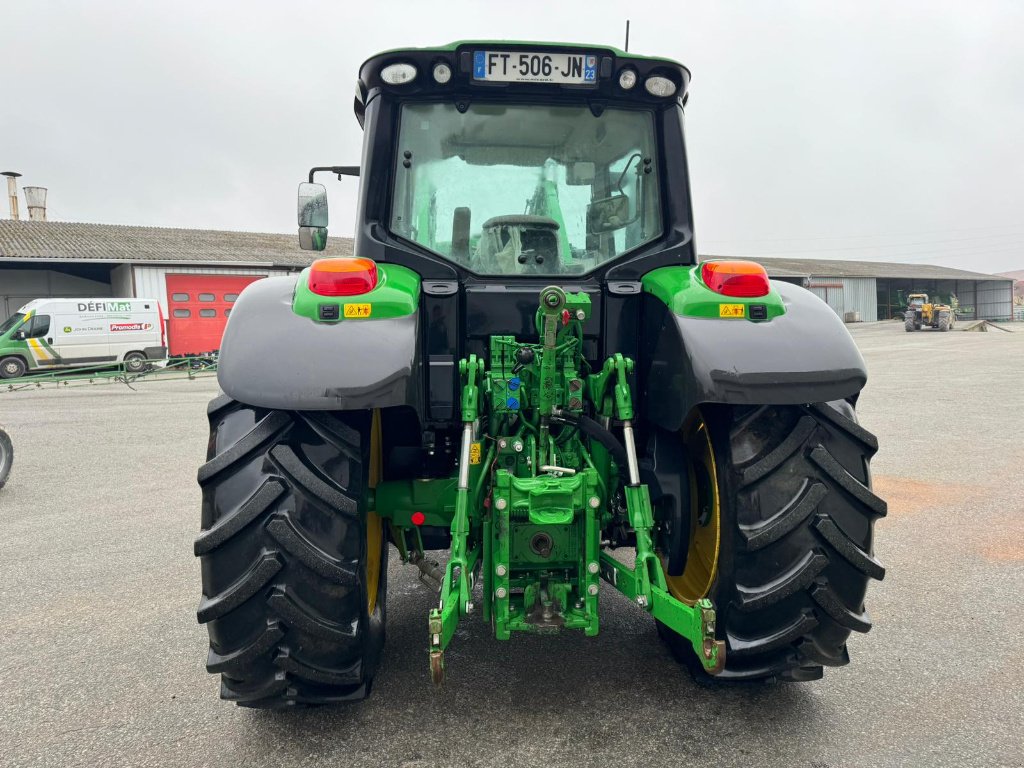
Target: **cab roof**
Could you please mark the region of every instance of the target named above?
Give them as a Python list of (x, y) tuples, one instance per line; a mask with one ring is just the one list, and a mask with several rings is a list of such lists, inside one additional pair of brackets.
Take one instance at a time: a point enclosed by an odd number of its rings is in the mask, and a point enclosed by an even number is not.
[[(355, 108), (356, 114), (361, 123), (365, 106), (374, 96), (384, 93), (397, 98), (435, 98), (447, 96), (464, 99), (510, 97), (528, 100), (544, 100), (548, 99), (627, 102), (664, 106), (675, 103), (685, 104), (691, 73), (683, 64), (669, 58), (645, 56), (623, 51), (613, 46), (597, 44), (496, 40), (462, 40), (435, 47), (389, 49), (368, 58), (360, 67)], [(578, 83), (539, 82), (518, 80), (498, 82), (475, 77), (473, 70), (474, 53), (484, 52), (491, 53), (555, 53), (586, 54), (598, 57), (596, 82)], [(388, 84), (381, 79), (381, 71), (393, 64), (411, 64), (416, 70), (414, 77), (399, 84)], [(655, 96), (641, 85), (654, 76), (670, 79), (675, 86), (674, 92), (666, 96)], [(635, 86), (627, 89), (620, 86), (620, 74), (628, 68), (637, 74)], [(447, 64), (451, 78), (441, 84), (431, 75), (438, 64)]]

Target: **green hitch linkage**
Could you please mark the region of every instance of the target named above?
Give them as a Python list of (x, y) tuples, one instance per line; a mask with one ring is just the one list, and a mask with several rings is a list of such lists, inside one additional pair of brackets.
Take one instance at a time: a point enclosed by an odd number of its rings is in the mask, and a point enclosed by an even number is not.
[(709, 673), (716, 674), (725, 667), (725, 644), (715, 637), (716, 612), (711, 601), (705, 598), (690, 606), (678, 600), (668, 592), (662, 564), (655, 552), (651, 533), (654, 522), (648, 487), (640, 483), (639, 469), (632, 423), (633, 410), (627, 376), (633, 369), (633, 361), (616, 353), (604, 367), (605, 381), (601, 382), (603, 388), (614, 369), (615, 383), (613, 389), (615, 411), (622, 424), (627, 462), (628, 485), (624, 489), (628, 517), (636, 537), (635, 562), (632, 572), (605, 552), (601, 554), (602, 577), (644, 610), (689, 640), (702, 664)]
[(471, 450), (479, 411), (480, 388), (476, 380), (484, 373), (484, 363), (473, 354), (466, 360), (460, 361), (460, 372), (465, 380), (462, 393), (461, 410), (463, 422), (455, 511), (451, 526), (452, 541), (450, 558), (447, 565), (438, 608), (432, 609), (428, 617), (430, 673), (433, 681), (437, 686), (443, 683), (445, 674), (444, 651), (451, 639), (461, 616), (472, 612), (472, 571), (476, 567), (477, 551), (468, 552)]

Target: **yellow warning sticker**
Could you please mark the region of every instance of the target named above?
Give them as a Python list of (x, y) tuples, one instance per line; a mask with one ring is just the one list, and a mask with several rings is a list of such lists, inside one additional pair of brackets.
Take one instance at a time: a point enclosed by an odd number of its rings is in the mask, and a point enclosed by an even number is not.
[(481, 442), (472, 442), (470, 448), (470, 465), (481, 464)]
[(346, 303), (344, 306), (343, 316), (346, 318), (366, 318), (371, 316), (371, 303)]
[(719, 316), (725, 318), (743, 318), (745, 315), (745, 304), (719, 304)]

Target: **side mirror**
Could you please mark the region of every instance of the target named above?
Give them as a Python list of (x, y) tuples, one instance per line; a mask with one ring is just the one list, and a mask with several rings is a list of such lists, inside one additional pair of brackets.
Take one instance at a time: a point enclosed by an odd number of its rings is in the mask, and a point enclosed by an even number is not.
[(19, 330), (13, 334), (13, 339), (18, 340), (26, 340), (26, 332), (23, 330)]
[(323, 251), (327, 242), (328, 208), (326, 189), (323, 184), (304, 182), (298, 186), (298, 199), (297, 214), (299, 229), (299, 239), (300, 247), (304, 250)]
[(628, 196), (621, 194), (593, 201), (587, 208), (587, 232), (593, 234), (602, 234), (616, 230), (626, 226), (634, 220), (630, 218), (630, 201)]
[(299, 242), (301, 250), (323, 251), (327, 247), (327, 227), (299, 227)]

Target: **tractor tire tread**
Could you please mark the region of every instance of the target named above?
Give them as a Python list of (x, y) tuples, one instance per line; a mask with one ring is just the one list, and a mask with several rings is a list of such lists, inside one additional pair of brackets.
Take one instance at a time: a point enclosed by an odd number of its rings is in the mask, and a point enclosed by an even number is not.
[(233, 680), (222, 674), (220, 698), (246, 706), (251, 706), (258, 702), (274, 701), (279, 696), (285, 692), (289, 685), (286, 673), (282, 671), (275, 671), (268, 676), (254, 682)]
[(244, 668), (276, 646), (279, 640), (284, 637), (284, 633), (281, 629), (278, 622), (274, 620), (268, 620), (265, 630), (253, 641), (249, 644), (223, 655), (210, 648), (206, 667), (208, 672), (213, 673), (229, 672), (240, 667)]
[(811, 638), (805, 638), (796, 643), (797, 652), (801, 659), (811, 663), (823, 666), (838, 667), (848, 664), (850, 660), (848, 649), (845, 644), (832, 654), (825, 652)]
[(712, 677), (703, 670), (688, 641), (664, 627), (658, 628), (676, 657), (690, 668), (699, 682), (712, 684), (794, 682), (821, 679), (824, 668), (844, 665), (850, 660), (846, 642), (852, 632), (867, 632), (872, 625), (863, 601), (871, 580), (884, 578), (885, 570), (873, 554), (873, 523), (886, 513), (886, 503), (870, 490), (869, 460), (877, 451), (877, 439), (857, 423), (852, 402), (840, 401), (804, 405), (714, 406), (702, 412), (711, 432), (718, 468), (723, 528), (717, 581), (709, 595), (716, 607), (718, 636), (726, 643), (725, 668)]
[(876, 559), (861, 549), (847, 536), (838, 527), (827, 514), (818, 514), (812, 525), (824, 539), (831, 545), (833, 549), (843, 557), (854, 567), (866, 575), (877, 580), (883, 580), (885, 573), (885, 567)]
[(198, 621), (202, 624), (223, 616), (241, 605), (254, 595), (272, 579), (283, 567), (283, 563), (278, 553), (274, 552), (264, 552), (239, 579), (221, 592), (209, 597), (204, 597), (200, 604), (197, 614)]
[(283, 549), (316, 574), (337, 584), (354, 587), (358, 579), (358, 560), (344, 560), (332, 557), (314, 544), (295, 526), (287, 513), (277, 513), (271, 517), (266, 530)]
[(268, 599), (268, 604), (274, 614), (289, 626), (299, 629), (307, 634), (343, 645), (347, 645), (356, 641), (359, 635), (358, 621), (345, 626), (321, 616), (297, 597), (290, 594), (286, 588), (280, 587), (273, 590)]
[(203, 493), (203, 526), (194, 544), (203, 576), (203, 594), (196, 617), (209, 628), (208, 671), (221, 674), (221, 697), (244, 707), (272, 709), (359, 700), (368, 696), (383, 648), (386, 586), (386, 544), (384, 549), (375, 610), (369, 614), (363, 565), (367, 538), (362, 510), (368, 449), (364, 429), (370, 421), (365, 413), (335, 415), (274, 411), (248, 406), (221, 394), (207, 408), (211, 430), (208, 461), (198, 474)]
[(838, 623), (854, 631), (865, 633), (871, 629), (872, 624), (866, 610), (858, 612), (852, 611), (845, 605), (837, 594), (830, 587), (826, 581), (821, 581), (810, 591), (815, 602)]
[(210, 401), (207, 407), (207, 413), (208, 419), (212, 420), (220, 416), (224, 412), (228, 410), (232, 410), (238, 407), (239, 403), (228, 395), (221, 393)]
[(796, 618), (793, 622), (770, 635), (751, 638), (745, 638), (729, 634), (729, 653), (733, 656), (751, 655), (757, 653), (762, 653), (787, 646), (800, 639), (820, 623), (812, 611), (805, 611)]
[(272, 507), (287, 490), (281, 482), (275, 479), (268, 479), (255, 493), (234, 512), (218, 520), (217, 524), (199, 535), (194, 542), (194, 554), (199, 557), (222, 545)]
[(297, 415), (322, 438), (340, 450), (352, 456), (357, 456), (359, 449), (359, 432), (329, 414), (320, 412), (302, 412)]
[(818, 482), (808, 483), (806, 490), (769, 519), (754, 525), (739, 525), (740, 530), (745, 539), (748, 551), (756, 551), (780, 539), (800, 526), (815, 510), (820, 502), (828, 493), (827, 486)]
[(858, 442), (866, 449), (869, 456), (873, 456), (877, 452), (879, 447), (877, 438), (858, 423), (844, 415), (838, 410), (824, 403), (815, 403), (810, 406), (811, 411), (818, 417), (823, 418)]
[(292, 422), (287, 413), (280, 411), (272, 411), (262, 418), (254, 428), (224, 451), (212, 457), (200, 467), (197, 478), (200, 486), (206, 485), (220, 473), (232, 467), (274, 440), (291, 427)]
[(751, 485), (769, 474), (796, 452), (804, 443), (816, 426), (815, 420), (809, 416), (804, 416), (784, 441), (766, 455), (759, 459), (754, 463), (742, 469), (742, 486)]
[(357, 685), (361, 679), (361, 664), (359, 660), (348, 666), (335, 669), (316, 666), (301, 661), (293, 657), (287, 647), (281, 647), (274, 659), (274, 664), (298, 678), (314, 683), (338, 686)]
[(872, 512), (875, 517), (884, 517), (887, 513), (887, 503), (875, 494), (864, 484), (858, 480), (823, 446), (819, 445), (810, 452), (810, 459), (844, 490)]
[(760, 610), (771, 606), (788, 597), (809, 587), (829, 563), (829, 558), (820, 551), (812, 550), (806, 553), (803, 559), (787, 571), (761, 585), (749, 586), (737, 583), (738, 607), (744, 611)]
[(271, 448), (270, 455), (282, 472), (295, 488), (309, 496), (316, 502), (329, 509), (333, 509), (349, 517), (356, 517), (358, 512), (356, 501), (345, 494), (331, 484), (325, 481), (302, 461), (292, 447), (280, 444)]

